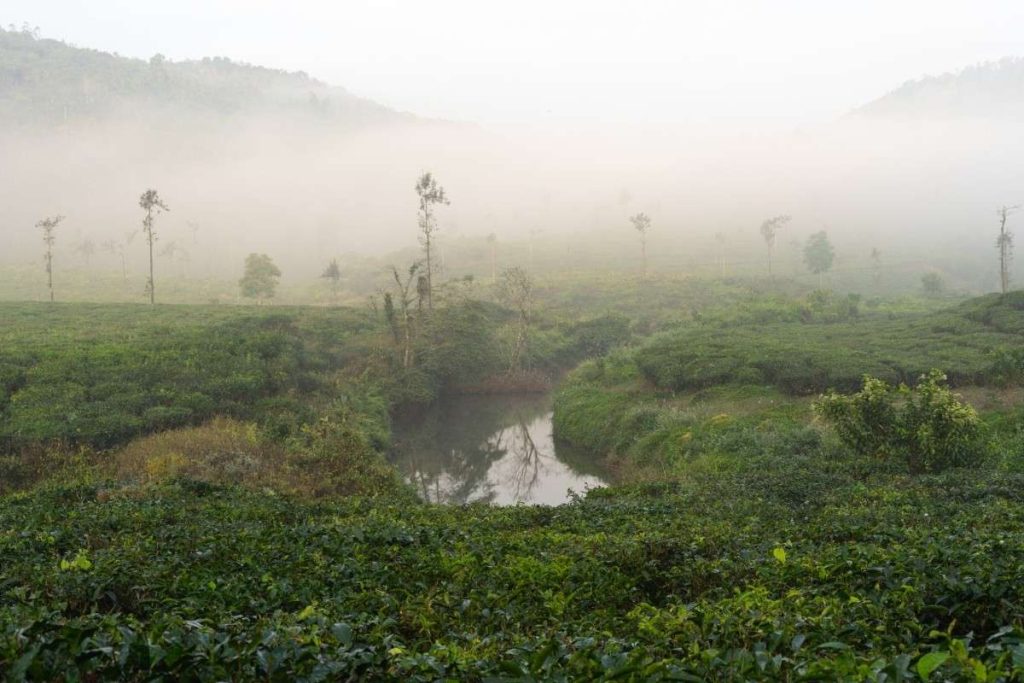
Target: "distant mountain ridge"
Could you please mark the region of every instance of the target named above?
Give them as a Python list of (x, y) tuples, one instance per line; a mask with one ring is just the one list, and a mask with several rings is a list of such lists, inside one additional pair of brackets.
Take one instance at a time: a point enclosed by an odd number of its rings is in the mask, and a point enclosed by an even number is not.
[(853, 111), (851, 115), (855, 117), (885, 118), (957, 119), (962, 118), (985, 119), (1019, 119), (1024, 116), (1024, 59), (1008, 57), (997, 61), (983, 63), (954, 72), (912, 80)]
[(40, 38), (33, 30), (0, 30), (0, 122), (18, 125), (54, 125), (161, 112), (169, 114), (282, 114), (318, 120), (330, 126), (360, 126), (416, 120), (411, 114), (401, 113), (315, 79), (302, 72), (290, 72), (235, 62), (221, 57), (175, 62), (156, 55), (148, 61), (70, 45), (57, 40)]

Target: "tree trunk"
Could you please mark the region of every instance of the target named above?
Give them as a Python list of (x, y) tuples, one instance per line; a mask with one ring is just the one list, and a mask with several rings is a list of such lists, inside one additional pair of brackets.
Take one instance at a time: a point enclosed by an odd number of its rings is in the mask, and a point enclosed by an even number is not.
[(428, 233), (425, 240), (426, 260), (427, 297), (428, 310), (432, 310), (432, 271), (431, 248), (431, 240)]
[(48, 288), (49, 290), (50, 302), (53, 303), (54, 301), (53, 280), (52, 275), (52, 252), (48, 252), (47, 257)]

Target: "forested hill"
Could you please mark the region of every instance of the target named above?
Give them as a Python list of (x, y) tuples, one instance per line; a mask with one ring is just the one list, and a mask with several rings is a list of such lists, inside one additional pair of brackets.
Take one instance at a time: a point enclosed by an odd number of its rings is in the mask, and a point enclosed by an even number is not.
[(0, 124), (52, 126), (67, 123), (130, 119), (159, 113), (174, 116), (232, 115), (280, 115), (338, 126), (358, 126), (413, 120), (411, 115), (400, 113), (319, 81), (301, 72), (288, 72), (240, 63), (222, 57), (176, 62), (156, 56), (147, 61), (74, 46), (55, 40), (41, 38), (31, 30), (0, 30)]
[(979, 64), (956, 72), (909, 81), (896, 89), (854, 111), (853, 115), (858, 117), (936, 119), (973, 118), (982, 119), (1019, 120), (1024, 114), (1024, 58), (1006, 58), (998, 61)]

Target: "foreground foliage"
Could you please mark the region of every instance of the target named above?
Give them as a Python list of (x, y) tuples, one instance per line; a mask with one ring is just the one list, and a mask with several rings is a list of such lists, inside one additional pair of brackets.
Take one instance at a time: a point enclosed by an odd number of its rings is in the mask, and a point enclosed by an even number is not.
[(324, 680), (343, 678), (549, 680), (553, 679), (706, 680), (710, 678), (902, 680), (934, 668), (925, 678), (997, 680), (1024, 675), (1024, 479), (960, 470), (932, 477), (879, 476), (857, 458), (831, 463), (811, 455), (752, 461), (730, 473), (697, 477), (688, 483), (601, 492), (562, 508), (453, 508), (352, 498), (320, 504), (180, 480), (150, 488), (93, 485), (45, 489), (0, 500), (0, 666), (13, 678), (126, 678)]

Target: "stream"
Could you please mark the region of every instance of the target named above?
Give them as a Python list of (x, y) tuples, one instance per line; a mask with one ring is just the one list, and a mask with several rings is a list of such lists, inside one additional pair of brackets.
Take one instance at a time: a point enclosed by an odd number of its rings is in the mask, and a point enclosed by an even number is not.
[(434, 503), (461, 504), (481, 501), (497, 505), (532, 504), (557, 505), (569, 501), (569, 490), (582, 494), (587, 489), (605, 485), (603, 473), (596, 460), (563, 444), (556, 444), (552, 436), (552, 411), (550, 395), (473, 395), (445, 399), (422, 413), (397, 420), (393, 426), (393, 445), (390, 458), (423, 499)]

